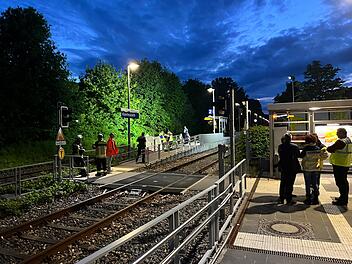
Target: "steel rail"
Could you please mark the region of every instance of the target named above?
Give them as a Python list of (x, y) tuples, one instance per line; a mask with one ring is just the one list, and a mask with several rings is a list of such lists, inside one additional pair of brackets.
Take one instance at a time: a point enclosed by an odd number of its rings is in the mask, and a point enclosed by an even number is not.
[(147, 201), (166, 189), (179, 182), (183, 180), (188, 176), (186, 175), (178, 180), (145, 197), (113, 214), (90, 226), (64, 239), (42, 251), (36, 254), (25, 259), (22, 263), (39, 263), (46, 258), (47, 258), (66, 248), (71, 244), (91, 234), (97, 230), (106, 226), (110, 224), (115, 219), (124, 215), (142, 203)]

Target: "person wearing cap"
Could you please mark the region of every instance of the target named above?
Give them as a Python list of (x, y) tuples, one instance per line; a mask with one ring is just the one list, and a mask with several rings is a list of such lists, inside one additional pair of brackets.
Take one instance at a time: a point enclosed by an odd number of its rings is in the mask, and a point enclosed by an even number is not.
[(73, 161), (75, 167), (77, 167), (81, 168), (79, 174), (84, 177), (85, 176), (87, 176), (87, 172), (85, 166), (83, 155), (85, 151), (82, 144), (82, 135), (77, 135), (76, 139), (75, 140), (72, 145), (72, 149)]
[(98, 134), (98, 139), (93, 145), (93, 149), (95, 149), (96, 156), (95, 158), (96, 162), (97, 170), (96, 176), (102, 176), (106, 175), (106, 143), (103, 138), (103, 134), (101, 133)]
[(106, 149), (107, 163), (107, 172), (108, 174), (111, 173), (111, 165), (113, 157), (115, 157), (118, 155), (118, 151), (119, 151), (116, 145), (116, 143), (114, 139), (114, 135), (115, 134), (111, 133), (106, 145)]

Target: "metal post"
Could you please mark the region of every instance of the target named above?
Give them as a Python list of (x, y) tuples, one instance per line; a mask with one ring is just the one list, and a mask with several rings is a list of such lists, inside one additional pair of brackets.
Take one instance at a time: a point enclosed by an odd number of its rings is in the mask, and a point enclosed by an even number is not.
[(245, 101), (246, 111), (246, 123), (245, 130), (248, 130), (249, 128), (249, 110), (248, 101)]
[(235, 120), (234, 109), (235, 109), (234, 94), (235, 93), (234, 89), (231, 89), (230, 93), (230, 142), (231, 160), (231, 167), (232, 169), (235, 165), (235, 131), (234, 124)]
[[(130, 158), (131, 144), (131, 140), (130, 136), (131, 138), (130, 131), (130, 118), (128, 115), (127, 119), (128, 117), (128, 158)], [(127, 68), (128, 74), (128, 110), (130, 110), (130, 68), (128, 64)]]
[(146, 158), (145, 162), (146, 160), (146, 164), (149, 164), (149, 159), (150, 161), (149, 156), (149, 152), (150, 154), (149, 147), (147, 147), (146, 150), (146, 155), (145, 160)]
[[(213, 246), (215, 242), (214, 231), (214, 225), (213, 218), (209, 223), (209, 242), (208, 247), (210, 250)], [(208, 203), (210, 203), (212, 201), (213, 197), (213, 190), (212, 190), (208, 192)], [(213, 210), (213, 206), (210, 206), (208, 210), (208, 216), (210, 216), (212, 214)]]
[(161, 146), (162, 145), (158, 144), (158, 160), (160, 160), (161, 156)]
[[(226, 149), (225, 145), (221, 144), (219, 144), (218, 147), (218, 154), (219, 172), (219, 178), (221, 178), (225, 173), (225, 155)], [(224, 190), (224, 182), (221, 182), (219, 185), (219, 193), (222, 193)], [(225, 211), (223, 208), (220, 212), (220, 217), (222, 220), (225, 219)]]
[(212, 90), (213, 102), (213, 133), (217, 132), (216, 131), (215, 125), (216, 121), (215, 110), (215, 89)]
[[(61, 181), (62, 179), (62, 163), (61, 159), (57, 156), (58, 160), (58, 171), (59, 169), (58, 177), (58, 181)], [(61, 146), (61, 145), (59, 145), (58, 147), (60, 150)]]
[(273, 177), (274, 175), (274, 156), (275, 152), (274, 147), (274, 139), (273, 130), (274, 126), (273, 121), (273, 112), (269, 111), (269, 128), (270, 146), (270, 177)]
[[(179, 212), (177, 211), (167, 219), (169, 219), (169, 229), (170, 233), (174, 230), (179, 226)], [(177, 234), (172, 241), (171, 239), (169, 242), (169, 250), (171, 251), (178, 247), (179, 245), (179, 237)], [(179, 254), (176, 254), (174, 257), (174, 264), (179, 264)]]

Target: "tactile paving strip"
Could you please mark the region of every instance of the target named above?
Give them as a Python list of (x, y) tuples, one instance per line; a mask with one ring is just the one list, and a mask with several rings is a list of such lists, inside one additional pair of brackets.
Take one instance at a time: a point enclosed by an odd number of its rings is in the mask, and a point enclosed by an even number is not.
[(239, 232), (234, 243), (233, 248), (238, 249), (282, 256), (295, 257), (328, 261), (335, 263), (352, 263), (352, 247), (348, 245), (344, 245), (340, 243), (325, 242), (319, 241), (301, 239), (255, 234), (251, 233)]
[[(320, 201), (326, 213), (340, 240), (340, 243), (293, 238), (288, 235), (283, 236), (279, 236), (277, 232), (280, 228), (274, 228), (276, 234), (269, 234), (268, 229), (263, 228), (263, 232), (268, 232), (264, 234), (258, 234), (239, 232), (233, 245), (233, 248), (237, 249), (270, 254), (297, 258), (327, 261), (334, 263), (352, 264), (352, 229), (351, 227), (342, 213), (339, 207), (332, 205), (331, 193), (327, 192), (321, 184), (320, 193)], [(286, 227), (282, 228), (292, 234), (298, 232), (298, 229), (290, 228)]]

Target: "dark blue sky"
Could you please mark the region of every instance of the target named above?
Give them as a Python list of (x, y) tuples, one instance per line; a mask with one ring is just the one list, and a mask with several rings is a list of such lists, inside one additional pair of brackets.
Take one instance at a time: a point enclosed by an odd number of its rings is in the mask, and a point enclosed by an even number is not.
[(76, 0), (30, 0), (26, 1), (8, 0), (0, 0), (1, 12), (10, 6), (32, 6), (44, 15), (51, 26), (52, 37), (61, 52), (66, 53), (70, 69), (74, 76), (82, 75), (87, 65), (93, 66), (100, 58), (120, 68), (125, 68), (129, 60), (146, 58), (150, 60), (158, 60), (182, 79), (195, 78), (208, 83), (216, 77), (231, 77), (246, 90), (250, 97), (260, 99), (264, 106), (278, 93), (283, 91), (288, 74), (295, 74), (298, 80), (302, 80), (306, 65), (313, 60), (320, 60), (323, 64), (330, 63), (342, 69), (340, 75), (346, 80), (352, 80), (352, 0), (210, 0), (160, 1)]

